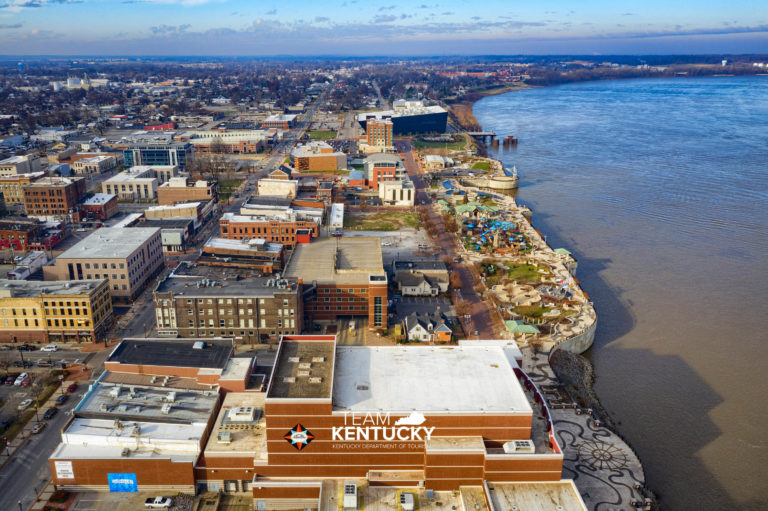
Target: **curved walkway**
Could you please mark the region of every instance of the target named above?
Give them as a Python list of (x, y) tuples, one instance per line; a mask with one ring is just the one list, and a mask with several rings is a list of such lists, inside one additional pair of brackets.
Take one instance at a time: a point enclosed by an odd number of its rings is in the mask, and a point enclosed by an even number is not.
[(632, 449), (615, 433), (602, 425), (591, 416), (588, 410), (577, 408), (570, 400), (554, 374), (547, 360), (548, 353), (533, 355), (525, 349), (523, 367), (529, 376), (544, 393), (547, 399), (557, 438), (564, 454), (563, 479), (573, 479), (585, 503), (590, 510), (601, 511), (620, 509), (646, 509), (647, 498), (653, 497), (645, 490), (645, 475), (640, 461)]

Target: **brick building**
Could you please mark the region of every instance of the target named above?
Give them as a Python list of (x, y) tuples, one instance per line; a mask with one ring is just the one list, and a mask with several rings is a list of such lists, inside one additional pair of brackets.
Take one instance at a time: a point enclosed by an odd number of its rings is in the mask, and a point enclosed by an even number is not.
[(194, 267), (185, 263), (177, 268), (174, 273), (158, 284), (153, 296), (158, 332), (163, 335), (177, 335), (183, 337), (211, 338), (224, 336), (233, 337), (238, 344), (250, 344), (264, 342), (270, 339), (276, 340), (280, 335), (302, 333), (303, 311), (300, 286), (296, 279), (276, 279), (261, 277), (255, 272), (238, 269), (198, 265)]
[(210, 238), (204, 246), (198, 263), (216, 266), (251, 268), (266, 274), (270, 274), (282, 271), (285, 257), (285, 246), (279, 243), (271, 243), (262, 238), (255, 238), (248, 240), (234, 240), (222, 238)]
[(269, 242), (280, 243), (291, 249), (297, 245), (296, 232), (300, 230), (309, 230), (312, 237), (317, 237), (319, 233), (319, 223), (313, 220), (300, 220), (294, 215), (267, 216), (259, 215), (238, 215), (231, 213), (224, 213), (220, 219), (220, 232), (222, 238), (237, 240), (260, 238)]
[(79, 206), (82, 218), (87, 218), (104, 220), (108, 219), (117, 214), (119, 209), (117, 196), (113, 194), (96, 193), (87, 197), (81, 202)]
[(117, 161), (115, 157), (107, 155), (100, 155), (87, 158), (78, 159), (71, 164), (72, 172), (78, 175), (91, 174), (98, 174), (117, 168)]
[(36, 221), (26, 220), (0, 220), (0, 249), (5, 249), (10, 248), (20, 251), (25, 251), (29, 250), (31, 242), (40, 236), (42, 229), (42, 225)]
[(290, 163), (296, 170), (301, 172), (324, 171), (333, 171), (342, 169), (346, 169), (347, 165), (346, 155), (342, 152), (335, 151), (330, 145), (325, 142), (319, 141), (314, 141), (306, 144), (298, 146), (292, 149), (290, 155)]
[(293, 128), (296, 121), (297, 115), (293, 114), (276, 114), (266, 117), (262, 122), (262, 129), (268, 129), (272, 128), (286, 130)]
[(27, 216), (65, 218), (71, 221), (77, 221), (76, 206), (86, 193), (86, 179), (81, 177), (73, 178), (51, 177), (45, 177), (34, 182), (23, 186), (24, 205)]
[(402, 180), (406, 175), (404, 167), (401, 160), (397, 155), (384, 153), (369, 155), (364, 162), (368, 186), (374, 190), (378, 190), (380, 182)]
[(286, 278), (301, 279), (307, 289), (312, 291), (304, 293), (306, 315), (315, 320), (337, 320), (341, 317), (363, 317), (367, 319), (369, 328), (387, 327), (387, 275), (383, 267), (381, 245), (380, 239), (372, 237), (319, 238), (311, 243), (297, 246), (284, 272)]
[(107, 280), (92, 280), (52, 282), (1, 279), (0, 284), (0, 343), (47, 343), (96, 342), (104, 339), (113, 322), (113, 312)]
[(457, 347), (339, 346), (332, 335), (283, 336), (264, 393), (253, 384), (256, 368), (254, 358), (233, 358), (228, 340), (123, 340), (105, 363), (106, 372), (76, 408), (62, 431), (62, 440), (49, 459), (56, 489), (167, 493), (173, 491), (238, 493), (253, 498), (253, 509), (340, 509), (348, 485), (355, 499), (344, 508), (355, 508), (362, 492), (367, 507), (372, 502), (389, 509), (403, 509), (404, 496), (425, 508), (437, 501), (445, 507), (514, 511), (522, 503), (533, 509), (586, 510), (572, 481), (562, 479), (563, 455), (547, 405), (540, 390), (519, 367), (513, 346), (479, 341)]
[(173, 177), (167, 182), (159, 186), (156, 192), (159, 205), (173, 205), (179, 202), (202, 201), (209, 201), (218, 202), (218, 183), (215, 181), (208, 182), (204, 180), (198, 180), (193, 183), (185, 177)]
[(387, 119), (383, 119), (379, 120), (374, 118), (369, 120), (366, 124), (366, 141), (369, 146), (374, 147), (388, 148), (393, 146), (393, 135), (392, 131), (393, 124), (391, 120)]

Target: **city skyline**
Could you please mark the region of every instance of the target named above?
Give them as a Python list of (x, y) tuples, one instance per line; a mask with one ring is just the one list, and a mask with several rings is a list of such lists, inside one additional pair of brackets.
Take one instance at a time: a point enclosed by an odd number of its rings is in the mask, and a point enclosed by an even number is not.
[(482, 4), (451, 1), (405, 3), (401, 1), (366, 2), (355, 0), (314, 3), (307, 1), (253, 3), (240, 0), (8, 0), (0, 3), (0, 47), (5, 54), (36, 55), (96, 54), (101, 55), (263, 55), (427, 55), (603, 53), (607, 54), (760, 53), (768, 46), (768, 10), (757, 1), (664, 3), (660, 1), (613, 3), (603, 0), (578, 3), (557, 0), (543, 4), (512, 3), (491, 0)]

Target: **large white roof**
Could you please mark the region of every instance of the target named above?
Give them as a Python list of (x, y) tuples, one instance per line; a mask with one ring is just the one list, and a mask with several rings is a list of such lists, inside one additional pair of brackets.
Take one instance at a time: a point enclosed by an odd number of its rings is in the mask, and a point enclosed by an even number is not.
[(337, 347), (333, 388), (333, 405), (336, 410), (396, 412), (400, 411), (481, 413), (486, 412), (531, 412), (531, 407), (514, 373), (513, 366), (500, 346), (472, 346), (444, 347), (430, 346), (426, 347)]

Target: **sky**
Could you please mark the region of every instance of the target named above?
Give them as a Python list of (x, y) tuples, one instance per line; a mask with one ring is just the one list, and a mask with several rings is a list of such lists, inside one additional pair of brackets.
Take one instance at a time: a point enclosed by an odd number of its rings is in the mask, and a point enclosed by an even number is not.
[(635, 1), (603, 0), (460, 0), (383, 0), (0, 0), (0, 55), (185, 55), (230, 56), (311, 55), (377, 56), (394, 55), (631, 54), (768, 53), (768, 0), (651, 0)]

